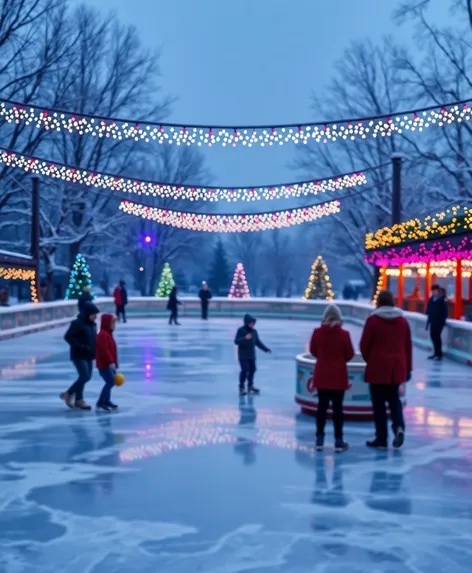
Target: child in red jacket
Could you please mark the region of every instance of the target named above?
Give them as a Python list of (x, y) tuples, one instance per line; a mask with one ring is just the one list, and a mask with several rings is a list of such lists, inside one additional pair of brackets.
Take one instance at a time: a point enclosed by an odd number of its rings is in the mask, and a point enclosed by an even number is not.
[(340, 309), (334, 304), (328, 306), (324, 314), (321, 327), (315, 330), (312, 336), (310, 347), (311, 354), (317, 359), (314, 372), (314, 385), (318, 391), (316, 449), (322, 452), (324, 444), (324, 432), (328, 407), (331, 401), (332, 406), (335, 437), (335, 451), (339, 453), (347, 450), (349, 446), (343, 439), (343, 402), (345, 390), (349, 388), (348, 381), (347, 363), (354, 357), (354, 351), (349, 333), (342, 328), (342, 317)]
[(111, 390), (115, 384), (115, 376), (118, 365), (117, 347), (113, 335), (117, 318), (111, 314), (103, 314), (101, 318), (101, 328), (96, 340), (96, 364), (100, 375), (103, 379), (105, 383), (95, 408), (97, 412), (109, 412), (117, 409), (119, 407), (111, 402)]

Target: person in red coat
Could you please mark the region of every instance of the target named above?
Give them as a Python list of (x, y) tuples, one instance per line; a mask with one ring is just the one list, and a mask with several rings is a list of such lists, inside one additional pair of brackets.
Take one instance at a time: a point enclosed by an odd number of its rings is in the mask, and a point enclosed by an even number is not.
[(118, 359), (117, 346), (112, 333), (115, 329), (117, 317), (111, 314), (103, 314), (101, 318), (101, 327), (96, 339), (96, 364), (100, 375), (103, 379), (105, 383), (97, 403), (96, 408), (97, 412), (109, 412), (117, 409), (119, 407), (111, 402), (111, 390), (115, 384), (115, 377), (118, 366)]
[(347, 363), (354, 357), (354, 351), (349, 333), (342, 328), (342, 319), (341, 310), (333, 304), (328, 306), (324, 314), (321, 327), (314, 330), (311, 340), (310, 347), (311, 354), (317, 359), (314, 371), (314, 385), (318, 392), (317, 428), (316, 441), (316, 450), (321, 451), (324, 445), (324, 432), (328, 407), (332, 404), (335, 439), (335, 451), (339, 453), (348, 449), (348, 445), (343, 438), (343, 403), (345, 390), (349, 388), (348, 379)]
[(367, 446), (383, 450), (387, 449), (388, 433), (386, 403), (388, 403), (392, 420), (392, 428), (395, 435), (393, 446), (398, 449), (403, 445), (405, 428), (402, 405), (399, 394), (399, 387), (410, 379), (412, 370), (412, 344), (410, 328), (401, 309), (395, 307), (393, 295), (386, 290), (378, 294), (377, 308), (367, 320), (363, 332), (360, 345), (362, 355), (366, 363), (365, 382), (369, 384), (375, 423), (376, 436), (374, 440), (367, 442)]

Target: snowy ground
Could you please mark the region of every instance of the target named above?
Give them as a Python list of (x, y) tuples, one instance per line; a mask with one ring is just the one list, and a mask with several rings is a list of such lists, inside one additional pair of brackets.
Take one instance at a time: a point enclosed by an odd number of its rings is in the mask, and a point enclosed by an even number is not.
[[(113, 393), (122, 410), (119, 414), (101, 415), (66, 410), (57, 395), (74, 379), (60, 329), (0, 343), (0, 572), (15, 573), (152, 573), (237, 573), (241, 572), (406, 573), (470, 572), (472, 556), (472, 370), (448, 361), (436, 366), (427, 362), (423, 352), (415, 350), (415, 377), (408, 389), (407, 440), (403, 451), (381, 454), (366, 450), (364, 443), (371, 435), (371, 423), (347, 423), (346, 436), (352, 450), (335, 457), (330, 444), (324, 454), (313, 453), (314, 420), (300, 416), (293, 400), (295, 381), (294, 354), (305, 350), (312, 326), (306, 322), (261, 320), (258, 326), (261, 337), (274, 351), (273, 356), (260, 355), (257, 379), (264, 395), (239, 402), (237, 395), (237, 369), (232, 341), (238, 321), (219, 319), (205, 324), (189, 319), (180, 327), (169, 328), (162, 320), (133, 320), (116, 333), (127, 383)], [(86, 399), (93, 403), (101, 386), (97, 374), (86, 390)]]

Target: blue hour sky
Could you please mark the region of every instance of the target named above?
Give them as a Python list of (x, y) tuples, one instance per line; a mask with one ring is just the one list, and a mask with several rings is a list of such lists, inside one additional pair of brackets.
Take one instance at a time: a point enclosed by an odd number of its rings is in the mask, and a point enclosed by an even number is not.
[[(302, 122), (321, 118), (314, 117), (310, 107), (310, 96), (314, 91), (321, 94), (333, 75), (334, 63), (341, 58), (352, 40), (371, 39), (375, 41), (388, 34), (404, 43), (413, 45), (413, 27), (399, 26), (392, 20), (392, 8), (398, 1), (370, 0), (95, 0), (94, 5), (105, 11), (114, 10), (122, 22), (135, 25), (145, 46), (153, 48), (162, 47), (161, 69), (163, 91), (178, 98), (168, 120), (182, 123), (235, 124)], [(292, 181), (298, 177), (288, 165), (293, 156), (293, 148), (287, 145), (280, 148), (254, 150), (208, 149), (204, 152), (213, 176), (211, 183), (234, 186)], [(432, 20), (438, 24), (449, 19), (449, 0), (435, 0), (430, 11)]]

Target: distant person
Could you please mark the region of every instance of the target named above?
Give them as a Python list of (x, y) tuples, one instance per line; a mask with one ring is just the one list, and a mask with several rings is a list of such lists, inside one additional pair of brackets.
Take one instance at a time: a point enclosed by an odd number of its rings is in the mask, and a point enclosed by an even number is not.
[(342, 293), (344, 301), (345, 300), (349, 300), (353, 298), (353, 291), (351, 285), (348, 283), (346, 283), (343, 289), (343, 293)]
[(119, 321), (121, 316), (124, 323), (127, 323), (126, 316), (126, 307), (128, 303), (128, 296), (126, 287), (125, 283), (122, 279), (114, 290), (113, 296), (116, 308), (116, 315)]
[(446, 323), (448, 316), (448, 308), (444, 289), (443, 289), (436, 284), (432, 286), (432, 294), (428, 302), (426, 313), (427, 317), (426, 329), (430, 331), (430, 337), (433, 344), (434, 351), (432, 355), (428, 357), (430, 360), (441, 361), (443, 357), (442, 346), (442, 331)]
[(183, 303), (177, 299), (178, 287), (174, 286), (171, 291), (166, 309), (170, 311), (169, 325), (173, 324), (180, 325), (178, 321), (178, 307)]
[(91, 292), (91, 288), (90, 287), (86, 287), (81, 294), (78, 299), (78, 306), (79, 312), (80, 314), (83, 310), (87, 302), (93, 302), (93, 296)]
[[(254, 381), (254, 377), (256, 370), (256, 347), (269, 354), (272, 351), (262, 343), (255, 327), (256, 319), (247, 313), (244, 318), (244, 325), (238, 329), (234, 342), (238, 347), (238, 356), (240, 365), (239, 388), (239, 395), (244, 397), (247, 393), (252, 394), (259, 394), (260, 390), (253, 385)], [(246, 379), (248, 383), (248, 389), (246, 393), (245, 387)]]
[(108, 412), (117, 410), (118, 406), (111, 402), (111, 391), (115, 384), (115, 377), (118, 366), (118, 361), (117, 346), (113, 336), (116, 325), (117, 317), (112, 314), (103, 314), (101, 318), (101, 327), (96, 339), (96, 365), (100, 375), (104, 381), (104, 385), (96, 405), (96, 412)]
[(6, 307), (10, 306), (9, 301), (9, 292), (7, 287), (4, 287), (0, 292), (0, 306), (5, 307)]
[[(70, 358), (74, 365), (78, 373), (78, 378), (67, 391), (61, 394), (60, 397), (70, 409), (74, 407), (83, 410), (91, 410), (91, 407), (85, 402), (83, 397), (85, 384), (91, 379), (93, 371), (93, 360), (95, 359), (97, 330), (95, 322), (99, 311), (96, 305), (91, 302), (86, 302), (82, 311), (75, 320), (72, 321), (66, 334), (65, 339), (70, 346)], [(75, 396), (75, 404), (72, 402)]]
[(207, 283), (204, 281), (201, 291), (200, 289), (199, 297), (201, 301), (201, 315), (203, 320), (208, 320), (208, 312), (209, 302), (212, 298), (212, 294), (208, 287)]
[(387, 450), (388, 433), (386, 403), (388, 403), (392, 420), (392, 428), (394, 433), (393, 448), (400, 448), (404, 442), (405, 425), (399, 391), (400, 386), (411, 378), (412, 366), (412, 342), (409, 324), (403, 315), (403, 311), (395, 306), (393, 295), (388, 291), (383, 291), (378, 294), (377, 308), (366, 321), (362, 335), (360, 346), (362, 355), (366, 363), (365, 382), (369, 384), (374, 416), (376, 434), (375, 439), (367, 442), (366, 446), (383, 450)]
[(311, 354), (317, 359), (314, 372), (314, 385), (318, 390), (317, 428), (316, 437), (316, 449), (321, 452), (324, 446), (325, 428), (327, 413), (330, 403), (332, 404), (335, 442), (335, 452), (340, 453), (346, 451), (349, 447), (343, 438), (343, 403), (345, 391), (349, 388), (347, 364), (355, 355), (349, 332), (342, 328), (343, 321), (340, 309), (335, 304), (330, 304), (326, 309), (323, 316), (321, 327), (314, 330), (311, 340), (310, 347)]

